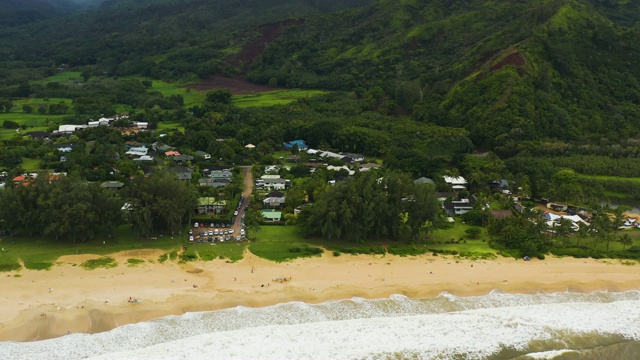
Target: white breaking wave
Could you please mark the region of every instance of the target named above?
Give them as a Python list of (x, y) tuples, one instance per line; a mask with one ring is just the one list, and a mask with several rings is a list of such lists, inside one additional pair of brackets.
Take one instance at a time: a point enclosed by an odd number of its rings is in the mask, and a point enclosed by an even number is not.
[[(433, 299), (415, 300), (396, 294), (388, 299), (368, 300), (356, 298), (313, 305), (295, 302), (262, 308), (239, 307), (225, 310), (185, 314), (117, 328), (111, 331), (94, 335), (74, 334), (55, 339), (26, 343), (0, 343), (0, 353), (7, 359), (203, 359), (374, 359), (390, 357), (436, 359), (455, 357), (482, 359), (508, 349), (525, 352), (570, 349), (574, 346), (571, 339), (583, 335), (619, 336), (627, 339), (640, 340), (640, 291), (615, 293), (597, 292), (584, 294), (566, 293), (522, 295), (494, 291), (484, 296), (462, 297), (444, 294)], [(552, 349), (534, 349), (531, 342), (551, 344)]]

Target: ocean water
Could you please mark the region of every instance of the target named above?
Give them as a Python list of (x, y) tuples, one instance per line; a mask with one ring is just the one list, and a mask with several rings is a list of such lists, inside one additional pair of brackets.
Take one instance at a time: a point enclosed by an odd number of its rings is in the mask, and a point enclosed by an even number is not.
[(411, 299), (397, 294), (385, 299), (367, 300), (358, 298), (314, 304), (291, 302), (263, 308), (238, 307), (224, 310), (193, 313), (124, 326), (99, 334), (71, 334), (59, 338), (29, 343), (0, 342), (0, 356), (4, 359), (118, 359), (424, 359), (640, 359), (640, 291), (612, 292), (532, 294), (509, 294), (499, 291), (493, 291), (484, 296), (458, 297), (445, 293), (431, 299)]

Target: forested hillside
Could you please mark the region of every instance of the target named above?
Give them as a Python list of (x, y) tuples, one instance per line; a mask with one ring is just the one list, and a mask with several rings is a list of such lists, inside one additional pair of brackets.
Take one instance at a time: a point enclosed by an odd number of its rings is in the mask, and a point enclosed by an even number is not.
[(52, 17), (68, 14), (77, 8), (76, 4), (70, 0), (4, 0), (0, 2), (0, 27), (10, 27), (22, 25), (46, 19)]

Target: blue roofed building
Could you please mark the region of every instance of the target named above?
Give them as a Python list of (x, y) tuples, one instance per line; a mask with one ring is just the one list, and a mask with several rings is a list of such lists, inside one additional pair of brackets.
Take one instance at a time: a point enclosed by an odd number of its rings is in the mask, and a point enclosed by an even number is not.
[(288, 150), (294, 149), (292, 148), (297, 145), (298, 146), (298, 150), (303, 151), (307, 150), (309, 148), (305, 140), (298, 139), (298, 140), (289, 141), (289, 142), (283, 144), (284, 148)]

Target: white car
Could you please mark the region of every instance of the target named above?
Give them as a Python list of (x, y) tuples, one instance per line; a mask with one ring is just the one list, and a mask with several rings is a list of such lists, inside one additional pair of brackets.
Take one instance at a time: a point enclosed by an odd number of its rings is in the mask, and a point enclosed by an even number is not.
[(240, 234), (243, 236), (245, 236), (245, 229), (241, 229)]
[(215, 235), (219, 235), (219, 230), (218, 229), (214, 229), (213, 234)]
[(198, 228), (199, 226), (200, 225), (196, 222), (195, 224), (194, 222), (194, 228)]
[(228, 232), (228, 234), (233, 234), (234, 232), (234, 230), (233, 229), (229, 229)]
[(194, 241), (194, 237), (193, 236), (189, 236), (189, 241), (192, 242)]
[(208, 236), (213, 236), (214, 234), (212, 230), (209, 230), (208, 232)]
[(238, 215), (238, 211), (236, 211), (238, 210), (234, 211), (234, 216), (237, 216)]

